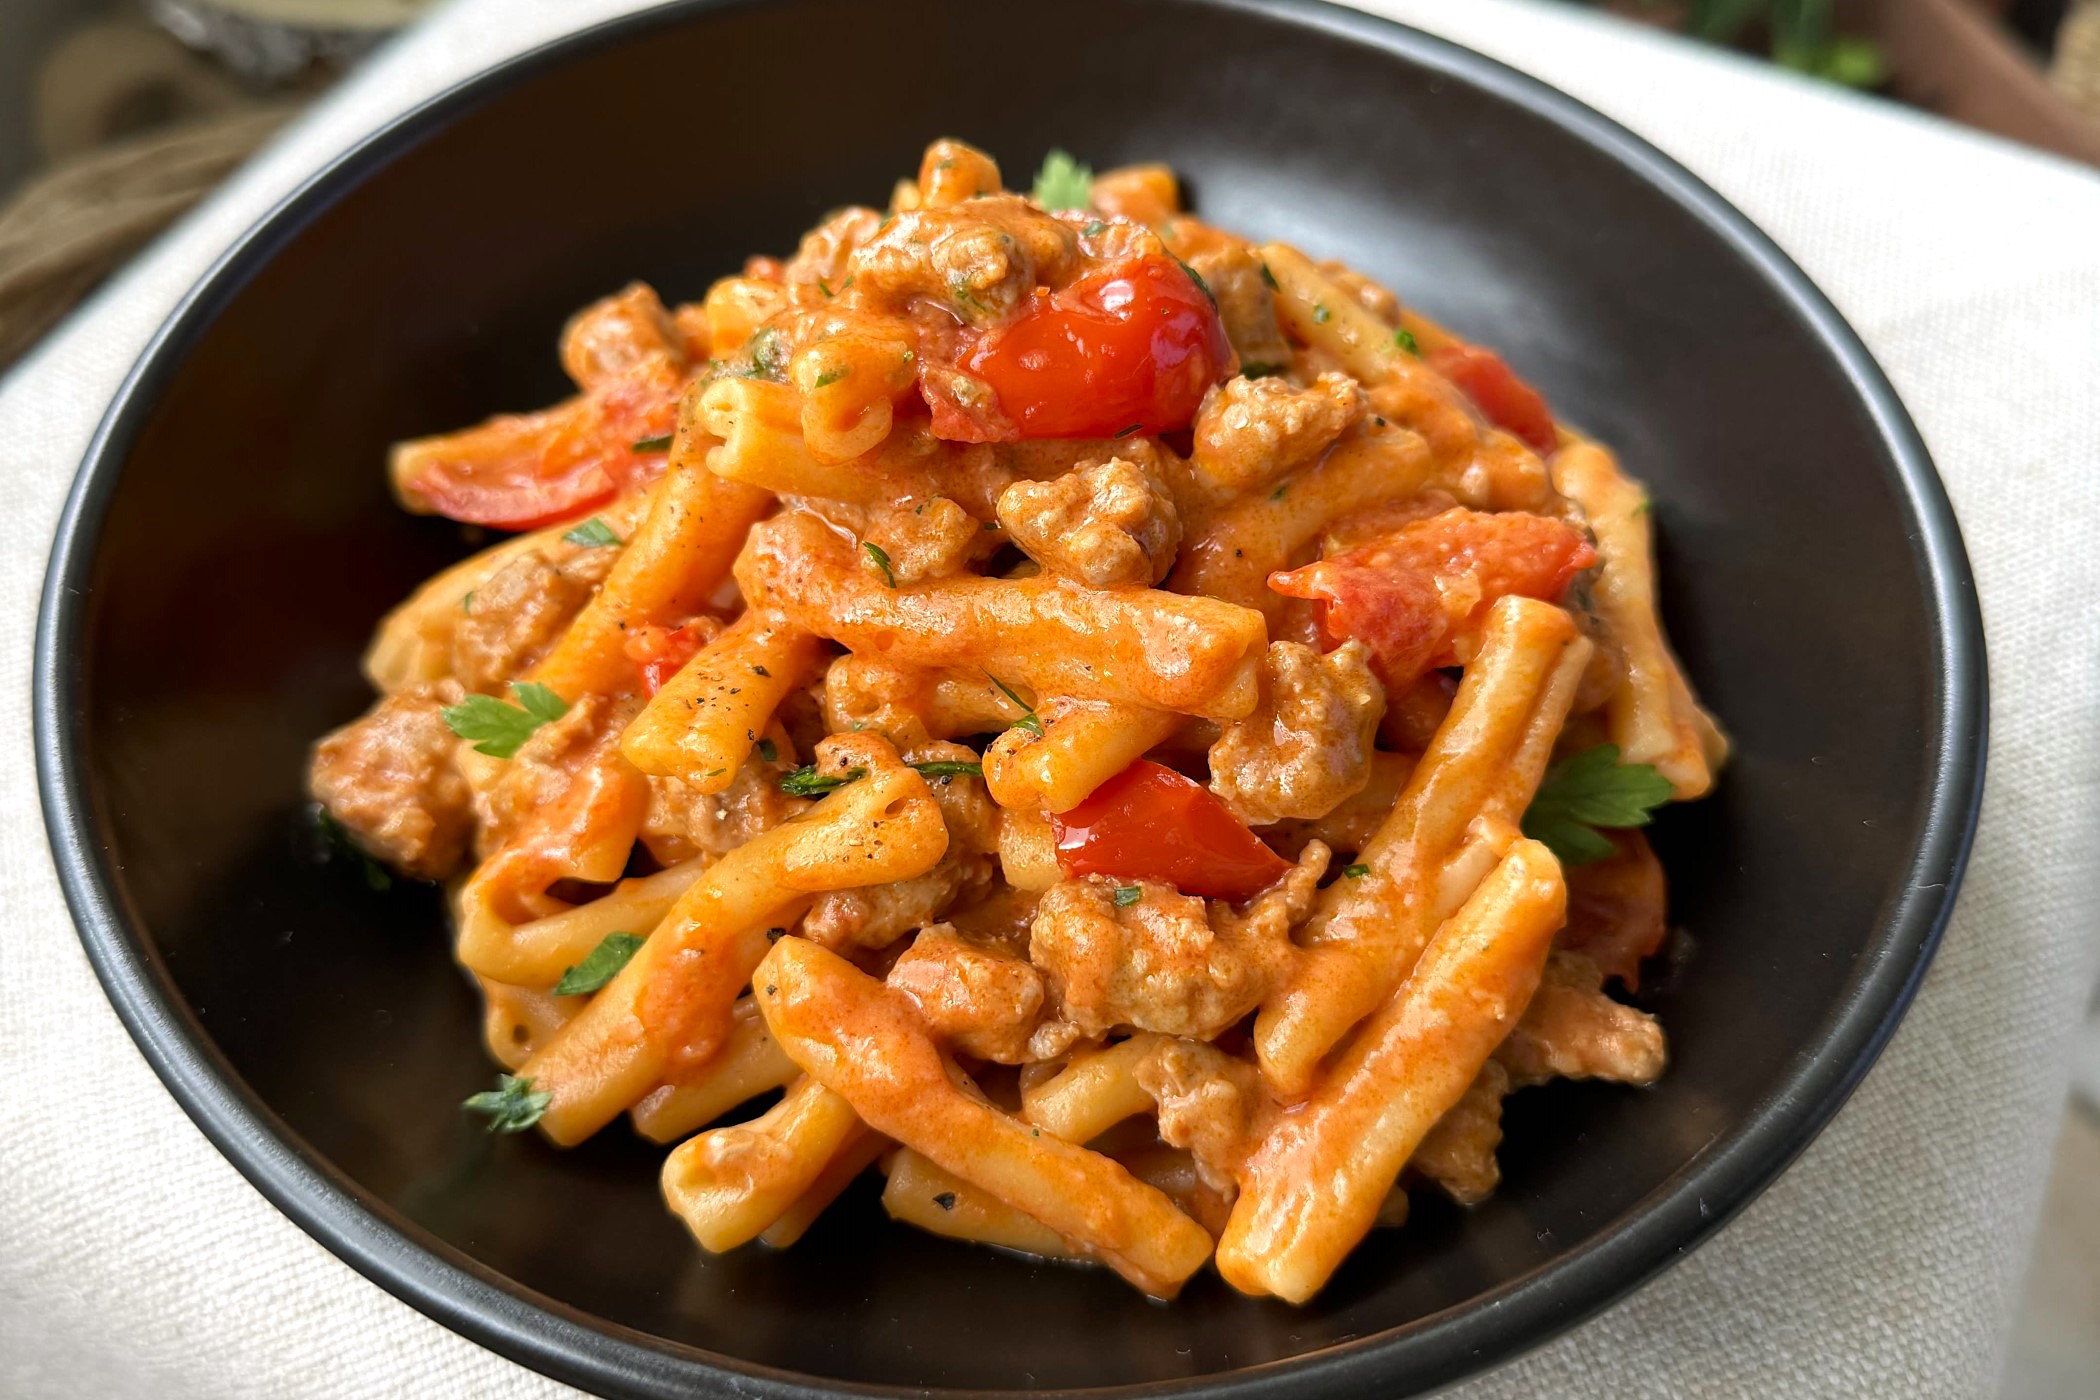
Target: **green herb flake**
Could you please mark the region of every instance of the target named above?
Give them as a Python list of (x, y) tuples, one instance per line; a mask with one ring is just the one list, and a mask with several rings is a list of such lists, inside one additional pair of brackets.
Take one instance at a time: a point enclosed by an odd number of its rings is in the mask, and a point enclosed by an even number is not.
[(472, 695), (460, 704), (445, 708), (440, 713), (447, 726), (459, 737), (473, 741), (476, 752), (503, 759), (511, 758), (528, 738), (542, 725), (565, 716), (569, 706), (547, 686), (536, 682), (522, 682), (510, 686), (517, 703), (513, 705), (488, 695)]
[(896, 580), (888, 554), (882, 547), (870, 541), (863, 541), (862, 546), (888, 586), (892, 588), (896, 588)]
[(488, 1115), (488, 1132), (516, 1133), (526, 1131), (538, 1122), (551, 1102), (551, 1093), (532, 1091), (532, 1079), (499, 1073), (496, 1089), (477, 1093), (464, 1100), (462, 1105), (466, 1110)]
[(1644, 493), (1640, 501), (1631, 513), (1635, 516), (1641, 516), (1649, 513), (1652, 503), (1651, 498)]
[(1345, 867), (1342, 873), (1345, 877), (1353, 880), (1362, 878), (1369, 873), (1370, 868), (1367, 864), (1357, 863)]
[(1262, 261), (1259, 265), (1261, 279), (1271, 291), (1280, 290), (1278, 283), (1266, 262)]
[(1087, 207), (1091, 199), (1093, 171), (1063, 150), (1054, 149), (1049, 152), (1036, 176), (1032, 190), (1032, 199), (1047, 211), (1081, 210)]
[(1648, 764), (1620, 764), (1618, 745), (1601, 744), (1567, 757), (1551, 767), (1522, 820), (1523, 834), (1546, 844), (1566, 866), (1584, 865), (1610, 857), (1617, 848), (1601, 830), (1635, 828), (1649, 824), (1653, 809), (1671, 798), (1671, 784)]
[(1282, 374), (1286, 367), (1280, 363), (1264, 362), (1247, 362), (1242, 364), (1241, 373), (1247, 379), (1258, 379)]
[(315, 823), (328, 844), (327, 857), (331, 864), (339, 858), (357, 864), (366, 888), (376, 894), (390, 890), (393, 882), (390, 872), (359, 843), (325, 806), (315, 804)]
[(583, 961), (565, 970), (553, 989), (554, 995), (582, 995), (596, 992), (613, 979), (645, 941), (643, 937), (624, 931), (616, 931), (607, 934)]
[(1143, 897), (1142, 887), (1138, 885), (1122, 885), (1115, 888), (1112, 896), (1115, 907), (1126, 908), (1139, 904)]
[(850, 366), (840, 365), (823, 371), (815, 380), (813, 388), (823, 388), (847, 378), (850, 374)]
[(780, 778), (779, 789), (787, 795), (811, 797), (820, 796), (864, 777), (867, 771), (857, 766), (838, 776), (819, 774), (813, 763), (796, 769)]
[(777, 746), (773, 740), (768, 737), (758, 740), (755, 747), (755, 751), (762, 762), (769, 763), (777, 762), (778, 757)]
[(1394, 346), (1412, 356), (1420, 358), (1423, 353), (1420, 344), (1412, 332), (1403, 326), (1394, 332), (1393, 341)]
[(1278, 485), (1269, 496), (1269, 500), (1273, 502), (1279, 502), (1285, 499), (1288, 489), (1287, 485)]
[(1000, 692), (1010, 701), (1025, 712), (1023, 717), (1012, 726), (1026, 730), (1038, 737), (1043, 737), (1045, 730), (1040, 719), (1031, 707), (1027, 705), (1015, 691), (996, 677), (986, 672), (987, 677)]
[(594, 516), (566, 532), (562, 537), (565, 542), (588, 548), (594, 548), (620, 544), (620, 539), (602, 519)]
[(1112, 435), (1114, 439), (1123, 439), (1138, 433), (1142, 430), (1142, 423), (1134, 423)]
[(467, 616), (472, 616), (472, 605), (476, 590), (469, 590), (461, 599), (461, 609)]
[(982, 777), (982, 763), (974, 762), (941, 760), (910, 763), (909, 766), (926, 778), (946, 781), (961, 776)]
[(1331, 312), (1323, 302), (1315, 305), (1313, 313), (1314, 324), (1326, 324), (1331, 318)]
[(675, 434), (667, 434), (638, 440), (631, 444), (631, 451), (636, 454), (648, 454), (668, 451), (674, 442)]
[(1192, 265), (1177, 256), (1175, 260), (1203, 294), (1214, 311), (1218, 308), (1217, 298), (1206, 281)]
[(1082, 231), (1082, 236), (1090, 238), (1096, 237), (1105, 231), (1108, 226), (1103, 220), (1097, 218), (1090, 221)]
[(827, 279), (819, 278), (817, 284), (825, 298), (830, 298), (835, 295), (828, 283)]
[(786, 356), (776, 327), (767, 326), (754, 333), (746, 343), (748, 350), (748, 368), (740, 373), (740, 377), (761, 379), (779, 382), (783, 380)]

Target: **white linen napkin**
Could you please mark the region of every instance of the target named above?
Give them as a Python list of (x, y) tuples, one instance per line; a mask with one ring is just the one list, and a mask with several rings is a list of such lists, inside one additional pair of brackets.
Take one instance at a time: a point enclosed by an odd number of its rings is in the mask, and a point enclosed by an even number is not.
[[(1455, 1393), (1474, 1400), (1564, 1395), (1751, 1397), (1968, 1397), (1989, 1393), (2027, 1250), (2068, 1071), (2068, 1045), (2095, 971), (2100, 801), (2100, 362), (2100, 178), (2066, 163), (1583, 12), (1500, 1), (1367, 0), (1366, 7), (1444, 34), (1537, 74), (1633, 127), (1715, 185), (1798, 259), (1861, 332), (1917, 419), (1955, 501), (1979, 583), (1993, 661), (1991, 765), (1981, 834), (1953, 925), (1912, 1013), (1850, 1105), (1782, 1181), (1690, 1259), (1598, 1320)], [(268, 1205), (198, 1133), (146, 1066), (101, 994), (75, 938), (48, 859), (27, 737), (28, 675), (37, 593), (60, 504), (91, 432), (124, 373), (176, 300), (235, 237), (320, 164), (389, 118), (495, 60), (637, 4), (634, 0), (458, 0), (376, 58), (96, 298), (0, 386), (0, 670), (14, 692), (19, 738), (0, 752), (0, 1392), (10, 1396), (300, 1397), (567, 1396), (575, 1393), (461, 1339), (360, 1278)]]

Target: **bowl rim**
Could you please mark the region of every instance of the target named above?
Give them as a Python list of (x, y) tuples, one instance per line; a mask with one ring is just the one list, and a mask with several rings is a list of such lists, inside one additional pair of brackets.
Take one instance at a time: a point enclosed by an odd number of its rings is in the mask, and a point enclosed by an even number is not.
[[(1950, 917), (1980, 812), (1988, 721), (1987, 662), (1975, 585), (1953, 509), (1917, 429), (1865, 345), (1797, 265), (1738, 209), (1646, 140), (1547, 83), (1451, 41), (1325, 0), (1175, 0), (1189, 7), (1246, 12), (1325, 33), (1458, 80), (1546, 121), (1618, 163), (1694, 217), (1757, 272), (1843, 371), (1888, 451), (1894, 490), (1913, 527), (1912, 546), (1935, 644), (1937, 750), (1924, 756), (1930, 791), (1902, 890), (1859, 959), (1851, 985), (1766, 1099), (1604, 1232), (1529, 1273), (1436, 1314), (1296, 1357), (1201, 1376), (1044, 1394), (1229, 1397), (1233, 1400), (1429, 1391), (1520, 1356), (1617, 1302), (1697, 1246), (1766, 1188), (1826, 1125), (1879, 1055), (1914, 995)], [(219, 256), (149, 341), (92, 436), (58, 526), (41, 597), (33, 665), (34, 748), (46, 830), (65, 896), (97, 978), (145, 1058), (202, 1133), (275, 1207), (368, 1280), (460, 1335), (544, 1374), (609, 1397), (679, 1397), (710, 1381), (773, 1400), (967, 1393), (839, 1381), (768, 1367), (623, 1327), (516, 1283), (408, 1221), (322, 1158), (253, 1094), (196, 1019), (152, 946), (133, 926), (111, 871), (88, 783), (81, 646), (101, 527), (131, 447), (185, 355), (254, 272), (348, 189), (477, 107), (566, 63), (650, 32), (764, 0), (670, 0), (554, 38), (451, 85), (369, 133), (299, 183)]]

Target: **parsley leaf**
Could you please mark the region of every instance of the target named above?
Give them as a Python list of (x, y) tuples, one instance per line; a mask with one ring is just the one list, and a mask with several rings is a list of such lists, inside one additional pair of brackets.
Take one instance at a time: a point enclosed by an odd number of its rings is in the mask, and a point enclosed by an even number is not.
[(443, 709), (440, 716), (457, 736), (475, 741), (476, 752), (508, 760), (541, 725), (563, 717), (569, 706), (547, 686), (535, 682), (513, 683), (511, 689), (518, 703), (514, 706), (488, 695), (473, 694), (460, 704)]
[(1137, 885), (1125, 885), (1114, 888), (1112, 899), (1117, 908), (1126, 908), (1138, 904), (1143, 898), (1143, 888)]
[(620, 539), (602, 519), (595, 516), (566, 532), (563, 537), (565, 542), (589, 548), (621, 544)]
[(808, 764), (794, 770), (782, 777), (778, 785), (783, 793), (794, 796), (819, 796), (864, 777), (867, 770), (856, 766), (841, 776), (822, 775), (817, 772), (814, 764)]
[(977, 762), (955, 761), (921, 761), (908, 765), (925, 777), (947, 780), (959, 776), (982, 776), (982, 764)]
[(1175, 260), (1204, 295), (1214, 310), (1218, 308), (1217, 299), (1205, 279), (1186, 261), (1176, 256)]
[(664, 435), (637, 440), (631, 444), (631, 452), (638, 454), (645, 454), (668, 451), (674, 442), (675, 434)]
[(841, 365), (826, 370), (819, 374), (813, 383), (813, 388), (823, 388), (847, 378), (850, 373), (850, 367)]
[(1369, 873), (1369, 865), (1361, 863), (1356, 863), (1345, 867), (1342, 873), (1345, 877), (1353, 880), (1362, 878)]
[(770, 737), (758, 740), (755, 747), (756, 752), (761, 761), (769, 763), (777, 761), (777, 747)]
[(783, 380), (786, 356), (776, 327), (767, 326), (754, 333), (746, 343), (749, 351), (749, 367), (738, 377), (764, 379), (778, 382)]
[(1403, 327), (1394, 331), (1393, 342), (1396, 347), (1417, 358), (1422, 357), (1423, 352), (1417, 339), (1410, 330)]
[(1546, 844), (1565, 865), (1582, 865), (1608, 858), (1616, 848), (1597, 828), (1622, 829), (1648, 825), (1652, 809), (1669, 800), (1672, 786), (1651, 765), (1619, 763), (1619, 747), (1604, 743), (1565, 758), (1550, 769), (1522, 820), (1523, 834)]
[(862, 541), (863, 548), (869, 556), (882, 576), (887, 586), (895, 589), (896, 581), (888, 554), (883, 548), (870, 541)]
[(1082, 231), (1082, 235), (1089, 238), (1097, 236), (1106, 230), (1107, 226), (1103, 220), (1095, 218)]
[(1267, 263), (1264, 261), (1259, 264), (1261, 279), (1271, 291), (1280, 290), (1279, 285)]
[(643, 937), (624, 931), (616, 931), (607, 934), (583, 961), (565, 970), (553, 989), (554, 995), (577, 995), (595, 992), (607, 984), (626, 964), (645, 941)]
[(551, 1102), (551, 1093), (532, 1091), (532, 1079), (499, 1073), (497, 1089), (476, 1093), (462, 1102), (466, 1110), (489, 1115), (488, 1132), (518, 1133), (527, 1130), (537, 1123)]
[(1043, 208), (1049, 211), (1085, 209), (1090, 202), (1093, 174), (1091, 168), (1078, 162), (1068, 152), (1054, 148), (1048, 154), (1034, 181), (1031, 197)]
[(998, 690), (1010, 701), (1025, 712), (1022, 718), (1011, 727), (1023, 728), (1038, 737), (1044, 736), (1044, 726), (1032, 708), (1023, 701), (1019, 695), (1002, 681), (986, 672), (987, 676)]
[(1323, 302), (1315, 305), (1313, 313), (1313, 319), (1316, 324), (1324, 324), (1331, 318), (1331, 312)]
[(825, 298), (830, 298), (835, 295), (827, 280), (821, 277), (817, 279), (817, 284)]

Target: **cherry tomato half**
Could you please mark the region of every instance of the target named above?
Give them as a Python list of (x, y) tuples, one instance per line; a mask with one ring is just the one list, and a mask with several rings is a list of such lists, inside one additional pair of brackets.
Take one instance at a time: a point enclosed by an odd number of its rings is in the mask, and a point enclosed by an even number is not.
[(1429, 358), (1429, 363), (1468, 396), (1490, 422), (1512, 434), (1543, 455), (1551, 455), (1559, 443), (1557, 425), (1544, 398), (1531, 386), (1515, 374), (1496, 352), (1475, 346), (1452, 344), (1438, 348)]
[(707, 637), (698, 624), (689, 622), (674, 628), (655, 624), (641, 624), (628, 630), (624, 643), (625, 653), (635, 666), (644, 694), (653, 697), (705, 644)]
[(497, 417), (478, 427), (408, 446), (419, 457), (401, 483), (404, 493), (437, 514), (457, 521), (516, 531), (538, 528), (582, 515), (625, 491), (639, 489), (664, 472), (668, 458), (664, 450), (636, 452), (635, 444), (670, 435), (675, 429), (682, 377), (662, 366), (635, 374), (544, 413)]
[(1495, 599), (1512, 594), (1551, 601), (1563, 594), (1576, 573), (1596, 563), (1595, 550), (1575, 528), (1561, 521), (1521, 512), (1485, 513), (1456, 508), (1409, 524), (1394, 533), (1295, 570), (1271, 575), (1268, 587), (1282, 595), (1317, 601), (1321, 632), (1330, 647), (1352, 637), (1362, 640), (1371, 652), (1373, 667), (1391, 695), (1399, 695), (1434, 666), (1450, 664), (1452, 638), (1465, 628), (1478, 625)]
[(1174, 431), (1189, 425), (1207, 389), (1230, 370), (1234, 356), (1213, 300), (1188, 269), (1170, 257), (1141, 257), (1081, 278), (1056, 293), (1039, 289), (1017, 319), (962, 345), (955, 367), (987, 385), (997, 399), (996, 414), (951, 404), (944, 393), (928, 392), (938, 436), (968, 441), (1110, 436)]
[(1105, 783), (1071, 811), (1051, 816), (1060, 867), (1070, 877), (1094, 875), (1167, 882), (1186, 894), (1237, 901), (1251, 898), (1292, 868), (1231, 814), (1223, 802), (1194, 780), (1160, 764), (1140, 759)]

